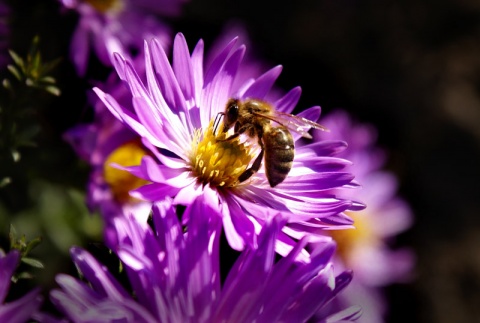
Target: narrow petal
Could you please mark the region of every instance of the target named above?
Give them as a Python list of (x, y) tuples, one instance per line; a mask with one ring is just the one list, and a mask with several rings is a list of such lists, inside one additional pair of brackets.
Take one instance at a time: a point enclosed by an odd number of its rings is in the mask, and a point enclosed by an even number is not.
[(172, 66), (180, 88), (182, 91), (185, 100), (190, 100), (194, 98), (195, 85), (194, 82), (194, 73), (192, 63), (190, 59), (190, 55), (187, 44), (184, 35), (180, 33), (176, 35), (174, 42), (173, 59)]
[[(161, 44), (156, 39), (152, 39), (150, 46), (152, 53), (152, 57), (156, 73), (159, 86), (168, 106), (177, 114), (178, 114), (183, 124), (186, 124), (185, 114), (187, 113), (187, 108), (185, 103), (185, 99), (171, 66)], [(181, 40), (183, 36), (179, 36), (175, 38), (176, 42)], [(188, 48), (187, 50), (187, 56), (188, 54)]]
[(253, 98), (263, 100), (267, 94), (268, 94), (282, 70), (282, 66), (278, 65), (265, 73), (256, 79), (254, 83), (250, 85), (250, 86), (243, 95), (244, 98)]
[(245, 52), (245, 47), (241, 46), (224, 62), (219, 71), (215, 74), (210, 81), (206, 76), (202, 95), (201, 106), (204, 108), (200, 111), (201, 115), (202, 126), (205, 127), (209, 124), (210, 120), (220, 112), (224, 110), (226, 102), (228, 101), (230, 94), (230, 90), (235, 76)]
[(276, 101), (274, 105), (277, 110), (286, 113), (292, 113), (293, 110), (297, 104), (300, 98), (302, 92), (301, 87), (297, 86), (284, 95), (283, 97)]
[(87, 252), (77, 247), (72, 247), (70, 251), (72, 258), (84, 276), (92, 285), (96, 291), (110, 298), (119, 300), (129, 295), (118, 282), (113, 277), (107, 270), (107, 269), (98, 263), (96, 259)]
[(39, 288), (31, 291), (27, 294), (16, 300), (12, 302), (0, 305), (0, 322), (19, 323), (26, 322), (38, 309), (43, 300), (41, 296), (39, 296)]

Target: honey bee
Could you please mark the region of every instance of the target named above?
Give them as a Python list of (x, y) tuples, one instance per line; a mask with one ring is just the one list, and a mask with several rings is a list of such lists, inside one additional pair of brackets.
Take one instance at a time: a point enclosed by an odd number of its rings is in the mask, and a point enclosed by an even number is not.
[[(219, 123), (219, 117), (223, 116), (224, 124), (222, 132), (225, 133), (234, 126), (234, 133), (228, 137), (217, 141), (226, 141), (234, 139), (242, 134), (246, 134), (250, 138), (257, 138), (261, 151), (251, 166), (244, 171), (239, 177), (239, 181), (242, 182), (248, 179), (260, 169), (262, 160), (264, 157), (266, 176), (271, 187), (274, 187), (284, 181), (292, 167), (294, 156), (294, 141), (290, 130), (295, 132), (308, 139), (312, 138), (308, 131), (312, 128), (328, 131), (326, 128), (319, 124), (304, 118), (285, 113), (275, 110), (273, 106), (263, 101), (252, 99), (241, 101), (234, 98), (230, 98), (226, 105), (225, 111), (218, 114), (214, 126), (214, 134)], [(271, 121), (272, 121), (279, 125), (273, 125)]]

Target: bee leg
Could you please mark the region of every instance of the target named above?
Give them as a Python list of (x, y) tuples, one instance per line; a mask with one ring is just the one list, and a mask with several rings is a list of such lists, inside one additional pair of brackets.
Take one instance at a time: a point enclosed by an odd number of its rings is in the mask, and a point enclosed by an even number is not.
[(234, 133), (230, 136), (224, 139), (216, 139), (217, 143), (218, 142), (228, 141), (236, 138), (246, 131), (247, 129), (247, 127), (242, 126), (237, 129), (237, 126)]
[(246, 169), (238, 178), (240, 182), (242, 182), (248, 179), (258, 171), (261, 165), (261, 163), (263, 158), (264, 152), (263, 147), (261, 151), (250, 168)]
[(262, 158), (263, 160), (264, 151), (264, 147), (261, 139), (260, 137), (258, 141), (261, 148), (261, 150), (259, 154), (250, 168), (246, 169), (239, 177), (239, 181), (242, 182), (248, 179), (254, 174), (258, 171), (261, 166)]

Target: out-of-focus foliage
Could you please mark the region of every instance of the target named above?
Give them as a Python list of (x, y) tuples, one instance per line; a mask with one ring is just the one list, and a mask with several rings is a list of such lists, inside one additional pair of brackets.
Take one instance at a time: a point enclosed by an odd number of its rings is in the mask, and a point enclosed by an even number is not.
[[(17, 249), (20, 253), (22, 262), (32, 267), (39, 268), (44, 268), (44, 265), (38, 259), (32, 258), (28, 256), (31, 251), (40, 244), (42, 240), (40, 237), (28, 240), (24, 234), (17, 238), (17, 232), (14, 226), (12, 224), (10, 227), (9, 240), (10, 238), (10, 249)], [(15, 273), (12, 277), (12, 281), (16, 282), (18, 279), (27, 278), (32, 278), (32, 275), (28, 271), (24, 271), (19, 273)]]
[(34, 37), (29, 51), (25, 58), (23, 58), (13, 50), (9, 50), (10, 56), (12, 57), (14, 64), (9, 64), (7, 67), (13, 77), (3, 79), (0, 95), (0, 163), (2, 166), (0, 180), (0, 188), (9, 184), (12, 180), (11, 176), (12, 168), (21, 158), (21, 148), (26, 147), (36, 147), (34, 139), (39, 132), (41, 127), (38, 118), (38, 110), (40, 109), (37, 90), (45, 91), (57, 96), (60, 95), (60, 91), (56, 84), (55, 78), (50, 75), (59, 61), (58, 59), (50, 62), (43, 62), (39, 47), (39, 37)]

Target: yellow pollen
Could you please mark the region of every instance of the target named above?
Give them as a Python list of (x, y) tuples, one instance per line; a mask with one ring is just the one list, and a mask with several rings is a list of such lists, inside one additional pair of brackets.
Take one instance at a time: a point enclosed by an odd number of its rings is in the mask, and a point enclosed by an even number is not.
[(120, 11), (120, 10), (123, 6), (122, 1), (120, 0), (85, 0), (83, 1), (89, 4), (98, 11), (102, 13), (105, 13), (109, 11)]
[(379, 243), (379, 239), (373, 232), (371, 228), (367, 217), (368, 215), (363, 212), (346, 212), (354, 221), (355, 228), (342, 230), (329, 231), (329, 233), (337, 243), (337, 253), (341, 258), (345, 264), (349, 265), (351, 255), (359, 246), (372, 245)]
[(114, 163), (124, 166), (135, 166), (140, 164), (142, 157), (148, 153), (143, 148), (138, 140), (134, 140), (125, 143), (113, 151), (104, 162), (104, 179), (109, 185), (114, 197), (117, 201), (122, 203), (135, 202), (135, 199), (129, 195), (129, 191), (130, 191), (146, 184), (150, 182), (137, 177), (126, 171), (109, 166)]
[(241, 143), (239, 137), (226, 141), (218, 141), (226, 138), (226, 134), (218, 130), (224, 128), (221, 123), (217, 130), (216, 137), (213, 133), (213, 119), (207, 129), (203, 134), (203, 139), (200, 130), (194, 134), (194, 139), (192, 143), (192, 152), (190, 158), (190, 165), (193, 175), (198, 178), (199, 182), (205, 184), (209, 183), (211, 186), (228, 188), (237, 186), (239, 183), (238, 178), (248, 167), (253, 157), (252, 147), (248, 143)]

